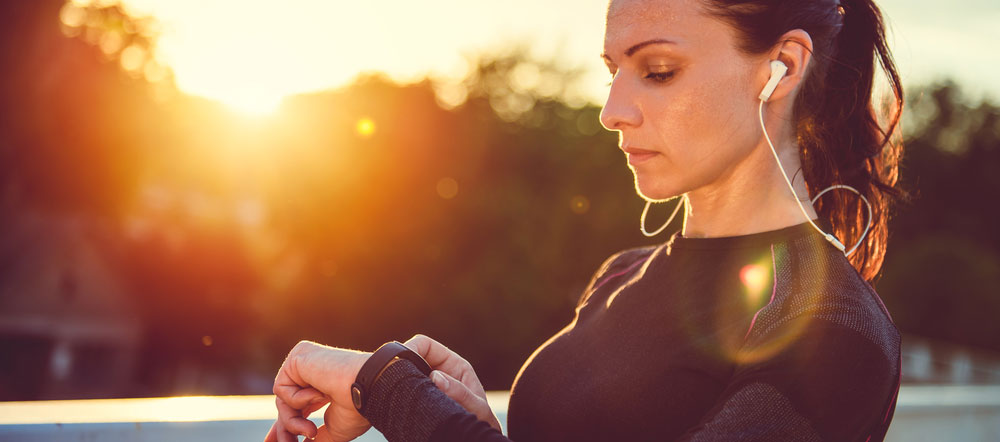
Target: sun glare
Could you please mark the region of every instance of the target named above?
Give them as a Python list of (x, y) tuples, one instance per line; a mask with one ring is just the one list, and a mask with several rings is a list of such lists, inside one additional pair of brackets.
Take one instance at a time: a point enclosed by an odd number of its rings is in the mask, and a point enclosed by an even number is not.
[[(425, 2), (335, 2), (324, 0), (298, 0), (290, 2), (249, 2), (234, 0), (120, 0), (130, 16), (154, 18), (157, 31), (155, 58), (171, 68), (177, 87), (185, 93), (217, 100), (240, 112), (257, 115), (274, 113), (284, 97), (336, 88), (349, 84), (360, 72), (384, 72), (399, 82), (416, 81), (428, 74), (453, 80), (464, 78), (470, 68), (462, 52), (501, 46), (519, 35), (539, 41), (538, 54), (565, 54), (568, 48), (562, 46), (558, 35), (566, 33), (550, 26), (569, 5), (591, 12), (577, 25), (589, 30), (583, 40), (579, 31), (573, 31), (572, 51), (579, 60), (601, 46), (602, 39), (603, 5), (599, 0), (589, 0), (593, 7), (580, 7), (577, 1), (567, 0), (540, 3), (520, 0), (523, 4), (464, 2), (445, 0)], [(537, 73), (522, 70), (517, 73), (518, 82), (531, 84)], [(82, 20), (70, 10), (62, 20), (73, 24)], [(593, 82), (597, 91), (593, 99), (603, 101), (599, 80)], [(534, 10), (527, 20), (522, 12), (529, 4)], [(106, 44), (110, 50), (122, 42), (110, 40)], [(71, 0), (82, 4), (109, 0)], [(604, 67), (594, 61), (594, 70), (599, 73)]]
[(278, 110), (286, 94), (279, 91), (248, 91), (234, 90), (229, 92), (220, 91), (214, 98), (224, 104), (231, 109), (239, 113), (251, 116), (265, 116), (273, 114)]

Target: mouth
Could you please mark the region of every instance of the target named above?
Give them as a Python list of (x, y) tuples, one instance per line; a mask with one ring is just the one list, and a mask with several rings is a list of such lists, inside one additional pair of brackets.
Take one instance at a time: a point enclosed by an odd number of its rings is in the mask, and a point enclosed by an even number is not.
[(656, 151), (643, 149), (632, 147), (625, 147), (621, 149), (628, 155), (628, 163), (631, 165), (635, 165), (646, 161), (660, 154), (660, 153)]

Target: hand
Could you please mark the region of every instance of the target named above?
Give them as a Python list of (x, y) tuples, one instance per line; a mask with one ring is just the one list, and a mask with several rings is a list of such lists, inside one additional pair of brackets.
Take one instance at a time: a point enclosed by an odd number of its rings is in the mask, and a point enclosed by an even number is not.
[(470, 364), (456, 353), (434, 340), (426, 336), (418, 334), (403, 344), (424, 358), (433, 370), (431, 378), (438, 388), (479, 419), (490, 424), (495, 429), (502, 431), (498, 420), (487, 402), (485, 391), (482, 385)]
[(321, 433), (307, 417), (326, 404), (330, 404), (325, 413), (322, 440), (337, 442), (353, 440), (367, 431), (371, 425), (354, 407), (350, 393), (350, 386), (355, 380), (360, 369), (371, 353), (330, 347), (307, 341), (300, 341), (289, 353), (276, 376), (273, 389), (279, 416), (265, 438), (265, 442), (298, 442), (297, 434), (313, 439)]

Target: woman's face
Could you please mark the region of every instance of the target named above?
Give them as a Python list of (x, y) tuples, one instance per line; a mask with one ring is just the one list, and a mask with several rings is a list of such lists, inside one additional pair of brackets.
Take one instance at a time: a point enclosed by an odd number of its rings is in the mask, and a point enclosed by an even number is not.
[(764, 84), (755, 87), (752, 73), (761, 59), (751, 59), (739, 51), (733, 30), (728, 24), (704, 11), (702, 0), (611, 0), (608, 11), (605, 40), (605, 60), (613, 76), (608, 98), (601, 114), (601, 122), (607, 129), (620, 131), (620, 147), (626, 151), (638, 192), (647, 199), (660, 200), (705, 188), (723, 182), (750, 153), (762, 138), (757, 117), (757, 96)]

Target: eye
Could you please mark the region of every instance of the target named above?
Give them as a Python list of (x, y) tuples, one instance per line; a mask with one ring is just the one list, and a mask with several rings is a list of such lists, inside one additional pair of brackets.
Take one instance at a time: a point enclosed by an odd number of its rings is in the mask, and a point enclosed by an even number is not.
[[(660, 83), (666, 82), (674, 77), (676, 71), (668, 71), (664, 72), (651, 72), (644, 77)], [(612, 81), (607, 82), (605, 86), (611, 86), (614, 79), (614, 74), (612, 74)]]
[(651, 79), (657, 82), (665, 82), (669, 80), (674, 76), (676, 71), (669, 71), (665, 72), (652, 72), (647, 75), (646, 78)]

